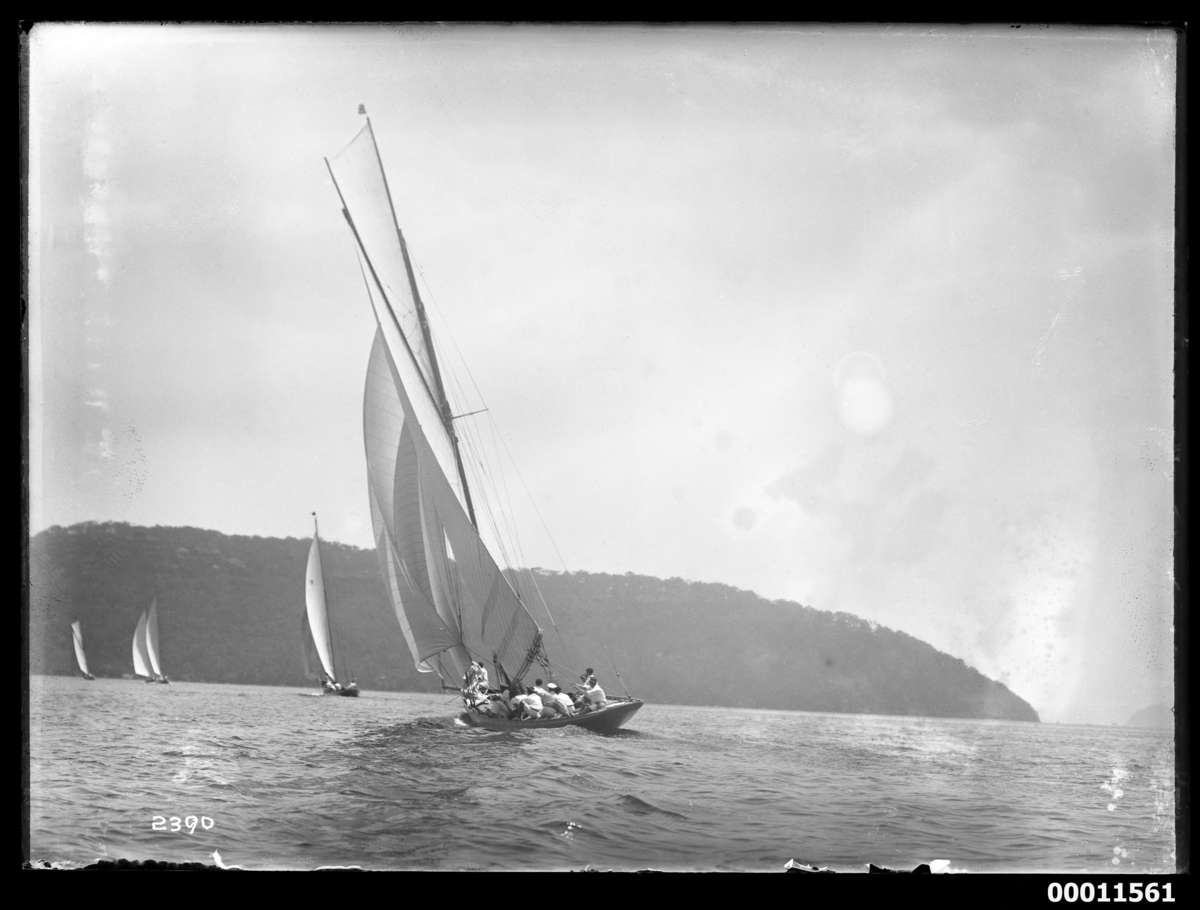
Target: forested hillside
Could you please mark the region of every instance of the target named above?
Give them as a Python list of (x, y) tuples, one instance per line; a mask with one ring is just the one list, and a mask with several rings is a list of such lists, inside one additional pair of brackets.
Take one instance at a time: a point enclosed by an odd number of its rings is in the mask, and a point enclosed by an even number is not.
[[(911, 636), (841, 613), (830, 613), (786, 601), (770, 601), (731, 586), (624, 574), (534, 572), (516, 577), (563, 678), (572, 678), (587, 664), (597, 669), (607, 689), (665, 703), (1038, 720), (1033, 708), (1001, 684)], [(30, 668), (32, 673), (75, 673), (69, 624), (81, 619), (91, 671), (100, 677), (131, 673), (130, 642), (139, 614), (157, 597), (163, 670), (173, 679), (305, 686), (302, 621), (308, 539), (232, 536), (201, 529), (91, 523), (49, 529), (33, 537), (30, 548)], [(323, 563), (339, 665), (358, 678), (363, 689), (437, 691), (437, 677), (417, 673), (381, 583), (374, 552), (323, 541)], [(553, 624), (543, 609), (533, 582), (550, 605)]]

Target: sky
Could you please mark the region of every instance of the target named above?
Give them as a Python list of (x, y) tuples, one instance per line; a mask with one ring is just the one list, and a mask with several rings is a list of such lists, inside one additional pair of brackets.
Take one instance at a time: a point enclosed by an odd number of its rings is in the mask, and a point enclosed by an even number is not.
[(496, 519), (519, 535), (518, 564), (719, 582), (900, 628), (1005, 683), (1049, 721), (1118, 724), (1149, 703), (1172, 701), (1175, 36), (1165, 29), (1076, 27), (154, 26), (41, 24), (31, 31), (29, 130), (30, 529), (90, 520), (206, 527), (233, 534), (306, 537), (314, 509), (326, 538), (372, 547), (362, 435), (362, 395), (374, 320), (324, 158), (340, 152), (370, 115), (457, 412), (488, 408), (458, 423), (494, 488)]

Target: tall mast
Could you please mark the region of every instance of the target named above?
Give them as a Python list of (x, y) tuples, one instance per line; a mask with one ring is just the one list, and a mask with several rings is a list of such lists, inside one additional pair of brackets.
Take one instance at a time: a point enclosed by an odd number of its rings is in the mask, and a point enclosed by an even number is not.
[(465, 499), (468, 514), (473, 526), (478, 530), (478, 526), (456, 432), (453, 425), (453, 415), (445, 391), (424, 307), (415, 278), (405, 240), (399, 225), (377, 142), (369, 116), (365, 116), (365, 108), (360, 107), (360, 111), (364, 114), (379, 166), (391, 215), (400, 245), (411, 292), (413, 296), (426, 349), (429, 355), (436, 392), (436, 399), (444, 425), (451, 441), (457, 468)]

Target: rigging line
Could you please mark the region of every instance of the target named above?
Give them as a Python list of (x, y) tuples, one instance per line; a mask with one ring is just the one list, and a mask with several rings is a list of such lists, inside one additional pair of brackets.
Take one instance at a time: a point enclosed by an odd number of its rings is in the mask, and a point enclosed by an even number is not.
[[(445, 329), (445, 334), (449, 339), (481, 403), (486, 406), (487, 403), (454, 336), (449, 330), (449, 321), (442, 317), (440, 307), (431, 307), (438, 316), (438, 320)], [(433, 303), (432, 295), (428, 294), (430, 283), (419, 263), (414, 261), (414, 268), (425, 286), (430, 303)]]
[[(473, 486), (479, 487), (479, 492), (483, 498), (487, 499), (487, 490), (482, 478), (474, 469), (473, 457), (477, 457), (478, 448), (470, 422), (458, 425), (456, 432), (461, 445), (473, 458), (464, 459), (465, 465), (470, 471), (474, 480)], [(469, 399), (455, 371), (448, 364), (443, 373), (443, 379), (448, 378), (453, 395), (454, 401), (461, 403), (464, 407), (468, 406)], [(436, 320), (439, 327), (438, 334), (444, 337), (450, 335), (439, 316)], [(469, 416), (478, 411), (473, 411), (457, 416), (461, 417)], [(454, 409), (448, 395), (448, 404)], [(429, 298), (428, 291), (425, 296)]]
[[(513, 572), (513, 558), (508, 545), (502, 533), (499, 522), (489, 502), (487, 512), (495, 538), (495, 542), (506, 568)], [(515, 586), (514, 591), (517, 595), (519, 601), (524, 605), (524, 599)], [(501, 572), (505, 571), (501, 568)]]
[(615, 676), (620, 683), (626, 696), (630, 696), (629, 690), (614, 663), (607, 645), (602, 638), (602, 644), (605, 649), (607, 658)]
[(537, 515), (548, 538), (562, 566), (564, 571), (569, 571), (566, 561), (563, 557), (559, 548), (537, 504), (522, 475), (504, 435), (498, 428), (494, 426), (494, 431), (506, 454), (534, 510)]
[[(491, 526), (497, 548), (504, 559), (508, 559), (503, 534), (498, 523), (490, 492), (487, 483), (485, 474), (475, 470), (479, 455), (479, 446), (475, 438), (474, 429), (465, 424), (459, 427), (460, 440), (469, 457), (464, 460), (474, 477), (474, 486)], [(459, 400), (467, 401), (456, 374), (451, 368), (444, 371), (449, 377)]]
[(537, 582), (535, 574), (532, 569), (527, 569), (533, 587), (546, 612), (557, 635), (567, 661), (573, 666), (575, 665), (575, 658), (572, 649), (569, 648), (560, 630), (549, 609), (548, 604)]
[[(493, 504), (493, 498), (489, 493), (486, 478), (486, 472), (475, 471), (476, 465), (483, 466), (479, 460), (478, 447), (472, 432), (464, 429), (462, 439), (464, 448), (471, 458), (465, 460), (476, 480), (475, 485), (477, 492), (484, 493), (479, 498), (482, 504), (482, 512), (486, 516), (493, 539), (493, 545), (502, 561), (507, 562), (511, 559)], [(449, 372), (453, 381), (455, 381), (453, 372)]]
[[(571, 651), (549, 607), (548, 603), (525, 554), (521, 545), (520, 538), (514, 527), (513, 536), (519, 557), (534, 591), (554, 629), (567, 659), (572, 660)], [(515, 515), (516, 511), (513, 507), (511, 495), (508, 489), (506, 473), (501, 469), (500, 476), (500, 481), (503, 493), (507, 501), (510, 514)], [(500, 442), (501, 438), (498, 428), (498, 423), (489, 413), (488, 425), (494, 442)], [(523, 480), (516, 465), (515, 460), (509, 451), (509, 459), (518, 475), (518, 478)], [(497, 462), (503, 469), (503, 459), (497, 457)], [(526, 486), (526, 492), (532, 504), (533, 498)], [(501, 453), (498, 444), (495, 448), (498, 457)], [(551, 544), (555, 543), (551, 537)], [(550, 537), (547, 527), (547, 536)], [(542, 522), (545, 529), (544, 518)], [(565, 560), (563, 562), (565, 570)]]
[[(434, 297), (429, 291), (429, 281), (419, 264), (414, 267), (426, 288), (425, 298), (430, 305), (427, 309), (433, 313), (442, 327), (440, 334), (449, 339), (481, 403), (486, 406), (487, 402), (447, 322), (442, 316), (440, 307), (435, 304)], [(540, 521), (544, 530), (556, 553), (564, 571), (568, 571), (566, 562), (544, 519), (521, 473), (493, 414), (488, 410), (488, 423), (493, 440), (503, 446), (522, 486)], [(565, 653), (569, 650), (547, 602), (528, 565), (517, 533), (514, 521), (509, 531), (522, 562), (526, 563), (526, 569), (532, 582), (534, 590), (562, 645)], [(509, 514), (515, 516), (511, 494), (508, 489), (506, 472), (501, 471), (497, 492), (503, 494), (508, 506)], [(504, 559), (511, 561), (497, 527), (498, 543), (504, 551)], [(451, 371), (452, 380), (462, 395), (461, 385), (455, 372)], [(486, 476), (491, 476), (480, 461), (479, 465), (481, 473)], [(488, 509), (495, 526), (495, 519), (489, 502)], [(503, 467), (503, 459), (497, 457), (497, 464)], [(497, 456), (501, 454), (499, 447), (496, 447)], [(463, 401), (467, 400), (464, 394)]]
[[(518, 562), (513, 564), (513, 571), (519, 576), (523, 575), (527, 576), (534, 592), (543, 609), (563, 644), (561, 633), (558, 629), (557, 624), (549, 608), (548, 603), (537, 582), (533, 572), (533, 568), (525, 552), (518, 529), (514, 526), (511, 532)], [(505, 473), (500, 471), (500, 483), (503, 494), (508, 503), (509, 514), (515, 517), (516, 511), (512, 504), (512, 499), (509, 491)], [(498, 458), (496, 463), (503, 464)], [(500, 451), (496, 450), (498, 456)]]
[[(485, 489), (495, 488), (496, 496), (489, 498), (488, 508), (497, 540), (508, 569), (514, 573), (516, 585), (520, 588), (520, 562), (524, 559), (519, 536), (513, 523), (511, 502), (506, 513), (501, 496), (507, 492), (495, 482), (494, 475), (488, 470), (484, 454), (486, 446), (472, 436), (472, 450), (477, 459), (477, 467)], [(499, 504), (493, 507), (493, 501)]]
[[(508, 505), (509, 512), (513, 517), (514, 523), (517, 512), (513, 504), (513, 499), (507, 481), (507, 473), (503, 470), (504, 466), (502, 455), (499, 448), (496, 444), (497, 436), (497, 424), (493, 417), (489, 422), (488, 426), (490, 430), (493, 444), (493, 450), (496, 455), (495, 463), (500, 467), (499, 475), (503, 494)], [(530, 576), (535, 592), (538, 596), (552, 624), (557, 628), (546, 601), (532, 575), (532, 567), (524, 551), (524, 547), (518, 532), (515, 527), (513, 532), (519, 558), (525, 570)]]
[[(481, 499), (482, 507), (482, 514), (489, 522), (496, 538), (495, 545), (504, 561), (511, 562), (511, 555), (501, 529), (490, 497), (485, 496)], [(468, 453), (474, 453), (475, 445), (473, 438), (467, 436), (464, 440), (464, 447)], [(528, 610), (519, 593), (514, 590), (517, 599), (528, 616)], [(486, 485), (479, 484), (476, 489), (487, 489)], [(513, 589), (510, 581), (508, 582), (511, 591)], [(500, 569), (502, 575), (504, 570)], [(528, 617), (532, 620), (532, 616)]]
[[(487, 466), (489, 459), (485, 456), (489, 448), (486, 442), (486, 437), (472, 425), (463, 427), (464, 442), (474, 458), (470, 463), (477, 487), (487, 493), (488, 499), (487, 506), (498, 549), (508, 568), (514, 575), (514, 584), (520, 595), (522, 567), (527, 571), (527, 562), (516, 518), (516, 512), (504, 472), (494, 473)], [(454, 369), (447, 369), (459, 397), (464, 401), (469, 400)], [(498, 450), (493, 449), (492, 464), (503, 466)], [(445, 335), (452, 338), (451, 332), (445, 331)]]
[[(517, 592), (518, 600), (525, 606), (525, 599), (520, 593), (521, 571), (509, 550), (509, 541), (507, 541), (499, 526), (500, 522), (495, 512), (492, 508), (490, 498), (484, 499), (486, 513), (496, 534), (497, 540), (497, 546), (500, 550), (502, 558), (508, 565), (508, 574), (512, 574), (511, 584)], [(478, 466), (484, 475), (488, 474), (487, 470), (483, 462), (479, 461)], [(555, 625), (555, 629), (561, 642), (562, 637), (561, 632)], [(542, 654), (545, 660), (549, 660), (548, 656), (545, 656), (543, 649)], [(563, 651), (567, 650), (564, 642)], [(551, 621), (553, 625), (553, 617), (550, 616)]]
[[(507, 506), (507, 515), (500, 509), (507, 533), (502, 531), (490, 495), (484, 495), (484, 505), (502, 557), (513, 572), (516, 588), (520, 587), (521, 570), (513, 559), (514, 553), (523, 564), (537, 598), (551, 624), (567, 659), (572, 660), (571, 652), (532, 570), (528, 564), (517, 528), (512, 496), (508, 486), (506, 473), (501, 469), (498, 484), (485, 466), (481, 456), (485, 447), (481, 440), (476, 441), (474, 428), (464, 427), (462, 436), (478, 463), (481, 479), (492, 478), (492, 484)], [(429, 280), (418, 263), (415, 269), (426, 289), (425, 299), (428, 310), (440, 325), (439, 334), (448, 338), (480, 401), (485, 407), (493, 441), (501, 441), (507, 448), (494, 417), (486, 407), (487, 403), (447, 321), (443, 316), (430, 291)], [(456, 371), (448, 368), (451, 381), (462, 401), (468, 401)], [(565, 570), (566, 563), (539, 510), (538, 517)], [(514, 467), (530, 501), (538, 509), (509, 449), (508, 458)], [(497, 455), (496, 464), (503, 468), (503, 461), (499, 447), (493, 447)], [(476, 488), (485, 492), (489, 489), (488, 483), (479, 483)], [(509, 542), (514, 552), (510, 553)]]
[[(529, 562), (526, 557), (517, 522), (517, 514), (509, 488), (501, 454), (494, 444), (495, 438), (495, 418), (490, 416), (488, 425), (491, 430), (493, 442), (492, 450), (495, 455), (493, 462), (499, 467), (498, 476), (498, 492), (503, 498), (511, 524), (511, 534), (518, 558), (525, 568), (529, 569)], [(497, 476), (494, 472), (492, 476)]]
[[(514, 471), (521, 482), (532, 506), (542, 524), (544, 530), (563, 566), (564, 572), (570, 572), (555, 540), (546, 523), (519, 469), (503, 434), (496, 428), (499, 439), (513, 466)], [(598, 636), (614, 674), (620, 683), (627, 697), (630, 693), (612, 658), (611, 651), (608, 646), (606, 637), (602, 634)], [(552, 623), (558, 632), (557, 625), (551, 616)], [(548, 606), (546, 606), (547, 614), (550, 615)]]
[[(497, 519), (497, 506), (489, 503), (493, 528), (496, 536), (496, 542), (505, 560), (515, 572), (518, 568), (512, 558), (514, 548), (518, 558), (523, 558), (521, 546), (514, 519), (515, 513), (504, 476), (501, 473), (499, 485), (492, 481), (496, 494), (492, 499), (500, 499), (500, 493), (508, 503), (506, 515), (501, 501)], [(486, 403), (452, 331), (430, 291), (430, 282), (419, 264), (414, 263), (415, 269), (425, 287), (426, 310), (435, 317), (439, 325), (439, 335), (449, 338), (459, 361), (469, 377), (478, 399), (486, 408)], [(485, 446), (480, 438), (476, 440), (474, 428), (463, 425), (463, 436), (471, 436), (471, 448), (478, 464), (480, 485), (487, 492), (488, 481), (492, 476), (484, 465)], [(465, 403), (470, 400), (455, 370), (448, 370), (460, 400)]]
[[(478, 457), (477, 467), (481, 478), (487, 482), (481, 485), (486, 489), (495, 489), (496, 495), (489, 500), (488, 508), (497, 540), (507, 567), (513, 578), (513, 584), (524, 602), (522, 571), (528, 571), (520, 534), (515, 519), (515, 512), (503, 473), (499, 474), (499, 484), (494, 472), (490, 471), (483, 454), (487, 448), (485, 442), (472, 436), (472, 446)], [(498, 465), (499, 459), (493, 459)]]

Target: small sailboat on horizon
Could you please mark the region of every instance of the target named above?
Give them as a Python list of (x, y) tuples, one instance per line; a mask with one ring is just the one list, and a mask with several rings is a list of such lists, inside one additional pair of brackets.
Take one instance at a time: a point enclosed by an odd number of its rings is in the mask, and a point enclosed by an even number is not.
[(355, 679), (344, 685), (337, 678), (327, 599), (321, 560), (319, 532), (316, 513), (313, 512), (314, 531), (309, 553), (306, 571), (305, 609), (303, 620), (306, 677), (313, 675), (309, 654), (311, 650), (315, 650), (316, 663), (321, 667), (318, 681), (323, 689), (321, 694), (354, 697), (359, 696), (359, 688)]
[(133, 636), (132, 651), (134, 670), (135, 675), (148, 683), (169, 684), (169, 679), (162, 673), (159, 656), (159, 642), (156, 597), (147, 611), (142, 613)]
[[(444, 690), (463, 694), (462, 723), (493, 729), (521, 729), (577, 725), (599, 732), (613, 732), (641, 708), (643, 701), (630, 697), (605, 699), (567, 716), (516, 721), (499, 691), (489, 690), (478, 699), (476, 665), (489, 665), (512, 697), (525, 692), (524, 677), (538, 675), (553, 683), (556, 671), (545, 650), (542, 630), (532, 616), (515, 580), (499, 567), (482, 536), (454, 421), (479, 411), (455, 414), (447, 397), (425, 309), (396, 214), (370, 119), (338, 154), (325, 161), (354, 240), (358, 262), (376, 324), (364, 391), (363, 424), (371, 515), (382, 579), (418, 672), (437, 673)], [(496, 541), (502, 556), (508, 548)]]
[(81, 627), (81, 622), (77, 620), (71, 624), (73, 646), (78, 667), (83, 679), (90, 680), (96, 679), (89, 671), (85, 651), (84, 651)]

